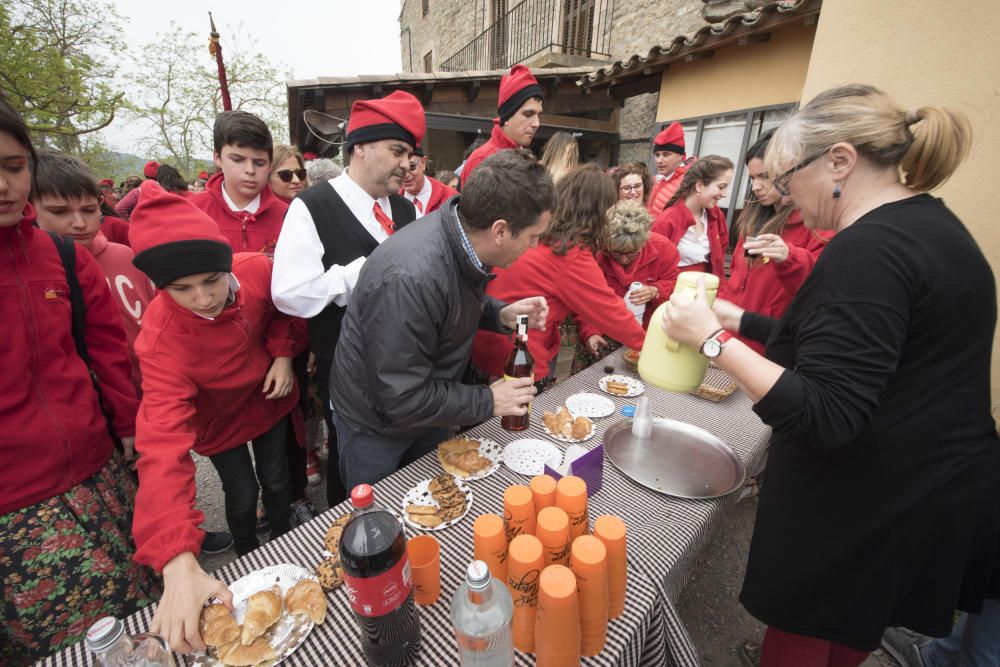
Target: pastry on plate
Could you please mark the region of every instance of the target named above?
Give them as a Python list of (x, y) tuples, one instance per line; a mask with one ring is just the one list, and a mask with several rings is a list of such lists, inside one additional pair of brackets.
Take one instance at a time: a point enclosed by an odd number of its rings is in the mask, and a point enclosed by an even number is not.
[(200, 620), (200, 632), (202, 639), (207, 646), (220, 647), (227, 645), (239, 640), (241, 633), (240, 627), (236, 622), (228, 608), (221, 604), (211, 604), (202, 609)]
[(343, 569), (340, 563), (339, 556), (335, 555), (326, 559), (316, 566), (315, 573), (320, 584), (324, 591), (331, 591), (340, 587), (343, 583)]
[(332, 553), (337, 553), (339, 548), (340, 541), (343, 531), (351, 516), (350, 514), (346, 514), (335, 520), (326, 533), (324, 543), (327, 550)]
[(243, 622), (243, 626), (240, 641), (245, 646), (250, 646), (254, 640), (261, 636), (280, 618), (283, 605), (280, 588), (276, 586), (251, 594), (248, 600)]
[(581, 416), (574, 419), (571, 429), (571, 437), (578, 440), (586, 438), (590, 434), (593, 427), (593, 423), (588, 417)]
[(274, 660), (277, 656), (272, 646), (262, 637), (257, 637), (248, 645), (244, 645), (239, 641), (235, 641), (228, 645), (219, 648), (217, 652), (218, 658), (222, 664), (233, 667), (251, 667), (265, 661)]
[(438, 512), (438, 508), (432, 505), (425, 505), (409, 504), (405, 510), (408, 515), (433, 515)]
[(606, 384), (606, 391), (611, 394), (623, 396), (629, 394), (629, 384), (622, 382), (617, 382), (608, 380)]
[(307, 616), (316, 624), (323, 624), (327, 611), (327, 601), (321, 586), (317, 581), (310, 579), (302, 579), (288, 590), (285, 595), (285, 607), (290, 614), (303, 614)]
[(454, 476), (449, 473), (442, 473), (431, 479), (428, 486), (428, 490), (432, 493), (443, 491), (456, 487)]
[(450, 474), (462, 477), (468, 477), (488, 468), (493, 464), (491, 460), (479, 454), (479, 441), (463, 438), (456, 438), (438, 444), (437, 455), (443, 469)]
[(441, 525), (443, 521), (437, 514), (431, 515), (422, 515), (412, 514), (408, 516), (412, 522), (428, 528), (434, 528)]

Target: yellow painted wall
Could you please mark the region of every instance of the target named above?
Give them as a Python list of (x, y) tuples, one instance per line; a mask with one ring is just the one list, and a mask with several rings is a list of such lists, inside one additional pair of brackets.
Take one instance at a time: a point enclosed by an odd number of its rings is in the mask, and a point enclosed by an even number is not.
[(807, 71), (816, 26), (800, 26), (774, 32), (768, 42), (729, 47), (715, 51), (712, 58), (687, 62), (675, 62), (662, 74), (657, 119), (661, 122), (713, 115), (756, 107), (797, 102), (800, 98)]
[[(1000, 264), (1000, 223), (997, 218), (1000, 179), (997, 172), (997, 157), (1000, 153), (1000, 124), (996, 118), (1000, 94), (1000, 39), (993, 33), (1000, 20), (1000, 2), (969, 0), (942, 2), (935, 0), (914, 0), (904, 3), (863, 0), (827, 0), (822, 7), (802, 99), (804, 103), (817, 93), (836, 85), (858, 82), (878, 86), (892, 95), (904, 108), (928, 105), (946, 105), (965, 112), (973, 126), (974, 137), (971, 154), (948, 183), (934, 194), (943, 198), (970, 229), (996, 272)], [(994, 414), (1000, 417), (1000, 336), (994, 339), (992, 378)]]

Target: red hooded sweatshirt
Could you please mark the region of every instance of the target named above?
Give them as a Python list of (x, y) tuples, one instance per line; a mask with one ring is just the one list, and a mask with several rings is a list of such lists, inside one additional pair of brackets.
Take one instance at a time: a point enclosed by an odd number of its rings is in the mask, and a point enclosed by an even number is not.
[(138, 362), (134, 354), (134, 343), (140, 329), (143, 313), (156, 294), (156, 290), (146, 275), (132, 264), (134, 254), (129, 247), (110, 242), (102, 232), (98, 232), (91, 244), (90, 252), (97, 261), (106, 279), (121, 313), (122, 321), (129, 344), (129, 350), (132, 363), (132, 377), (137, 390), (140, 386)]
[[(817, 234), (805, 227), (800, 213), (797, 209), (789, 216), (781, 235), (790, 250), (786, 260), (780, 263), (772, 261), (764, 263), (759, 259), (754, 260), (753, 267), (749, 265), (743, 249), (744, 237), (740, 237), (732, 258), (730, 278), (720, 290), (718, 296), (734, 303), (749, 311), (760, 313), (773, 318), (781, 318), (833, 234), (826, 232)], [(755, 341), (739, 337), (748, 345), (763, 355), (764, 345)]]
[(204, 192), (191, 194), (188, 200), (212, 218), (235, 252), (257, 252), (265, 255), (273, 260), (274, 250), (283, 222), (288, 205), (276, 197), (269, 186), (265, 184), (260, 193), (260, 205), (255, 214), (244, 211), (233, 211), (228, 205), (222, 193), (223, 176), (222, 172), (217, 172), (211, 176), (206, 184)]
[[(729, 235), (724, 213), (716, 206), (710, 209), (706, 209), (708, 216), (706, 231), (709, 241), (709, 272), (719, 277), (721, 286), (725, 281), (725, 252), (729, 243)], [(666, 237), (677, 246), (689, 228), (695, 224), (694, 217), (682, 198), (680, 199), (655, 219), (651, 230)], [(680, 271), (690, 270), (685, 267), (679, 267)]]
[[(560, 323), (573, 314), (581, 324), (611, 336), (630, 347), (641, 349), (646, 335), (621, 298), (608, 286), (596, 260), (589, 250), (575, 246), (562, 255), (556, 255), (548, 245), (540, 244), (529, 249), (506, 270), (497, 270), (497, 277), (487, 286), (487, 293), (507, 303), (534, 296), (545, 296), (549, 310), (546, 331), (530, 330), (529, 335), (529, 348), (535, 363), (535, 379), (542, 379), (548, 374), (551, 361), (557, 356), (560, 343)], [(474, 340), (472, 358), (476, 366), (494, 376), (502, 376), (507, 355), (514, 345), (508, 336), (480, 330)]]
[(492, 155), (502, 150), (520, 148), (520, 145), (509, 138), (503, 131), (499, 122), (499, 118), (495, 118), (494, 123), (489, 140), (473, 152), (466, 161), (462, 168), (461, 181), (461, 185), (464, 186), (470, 174), (486, 159)]
[[(267, 431), (294, 408), (298, 400), (298, 388), (281, 399), (265, 400), (263, 381), (275, 357), (292, 357), (304, 347), (292, 334), (292, 319), (276, 310), (270, 298), (271, 261), (258, 253), (234, 254), (232, 272), (239, 284), (232, 303), (213, 319), (207, 319), (178, 304), (168, 293), (160, 292), (147, 309), (135, 347), (141, 365), (143, 396), (137, 420), (136, 450), (141, 454), (138, 467), (140, 479), (133, 526), (137, 549), (135, 560), (160, 570), (173, 557), (188, 550), (197, 554), (204, 534), (198, 527), (204, 516), (195, 509), (195, 468), (189, 451), (208, 456), (239, 446)], [(225, 241), (209, 219), (180, 197), (163, 193), (173, 199), (147, 219), (142, 200), (133, 215), (133, 241), (137, 254), (158, 244), (158, 237), (172, 231), (174, 241), (191, 229), (190, 237)], [(171, 230), (158, 226), (161, 218), (171, 219)]]
[(115, 216), (103, 215), (101, 222), (101, 227), (100, 231), (106, 236), (109, 241), (128, 247), (130, 245), (128, 237), (129, 233), (129, 226), (128, 222)]
[[(656, 298), (646, 304), (643, 320), (643, 328), (648, 327), (653, 311), (672, 295), (679, 271), (677, 267), (679, 258), (676, 246), (661, 234), (651, 233), (648, 240), (638, 255), (627, 267), (623, 266), (607, 254), (602, 253), (597, 256), (597, 261), (610, 288), (623, 300), (633, 281), (657, 287), (659, 292)], [(603, 333), (581, 322), (579, 327), (581, 340), (584, 342), (592, 335)]]
[[(20, 223), (0, 228), (0, 306), (6, 321), (0, 355), (0, 432), (0, 516), (58, 495), (88, 479), (106, 465), (114, 448), (87, 367), (77, 353), (72, 335), (70, 301), (65, 271), (52, 238), (32, 225), (34, 213), (29, 204)], [(117, 434), (124, 437), (135, 434), (136, 394), (130, 378), (127, 344), (118, 311), (98, 264), (82, 246), (76, 245), (76, 271), (86, 309), (84, 337), (102, 395)]]

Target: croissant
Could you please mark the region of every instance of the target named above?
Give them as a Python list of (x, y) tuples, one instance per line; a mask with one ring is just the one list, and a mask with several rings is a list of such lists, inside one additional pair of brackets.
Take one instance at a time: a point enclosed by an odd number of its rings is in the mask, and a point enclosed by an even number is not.
[(287, 592), (285, 598), (285, 606), (290, 614), (306, 614), (315, 624), (322, 624), (325, 618), (327, 610), (327, 602), (321, 586), (317, 581), (310, 579), (303, 579), (290, 588)]
[(201, 636), (206, 645), (220, 647), (236, 641), (240, 638), (241, 633), (240, 628), (232, 616), (231, 612), (222, 604), (213, 604), (203, 608), (200, 619), (200, 630)]
[(280, 590), (277, 586), (253, 594), (249, 597), (244, 617), (242, 632), (240, 640), (243, 646), (249, 646), (257, 638), (263, 635), (280, 617), (282, 610), (282, 599)]
[(217, 652), (219, 661), (224, 665), (235, 667), (249, 667), (268, 660), (274, 660), (277, 656), (272, 646), (263, 637), (258, 637), (249, 645), (242, 645), (239, 640), (220, 648)]

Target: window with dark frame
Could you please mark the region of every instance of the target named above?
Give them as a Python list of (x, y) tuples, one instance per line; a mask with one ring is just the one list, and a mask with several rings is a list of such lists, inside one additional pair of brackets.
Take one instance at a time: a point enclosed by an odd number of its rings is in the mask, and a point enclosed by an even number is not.
[(425, 17), (429, 14), (429, 10), (430, 0), (422, 0), (422, 16)]
[(433, 51), (431, 50), (426, 53), (423, 58), (424, 62), (424, 72), (429, 73), (433, 72)]

